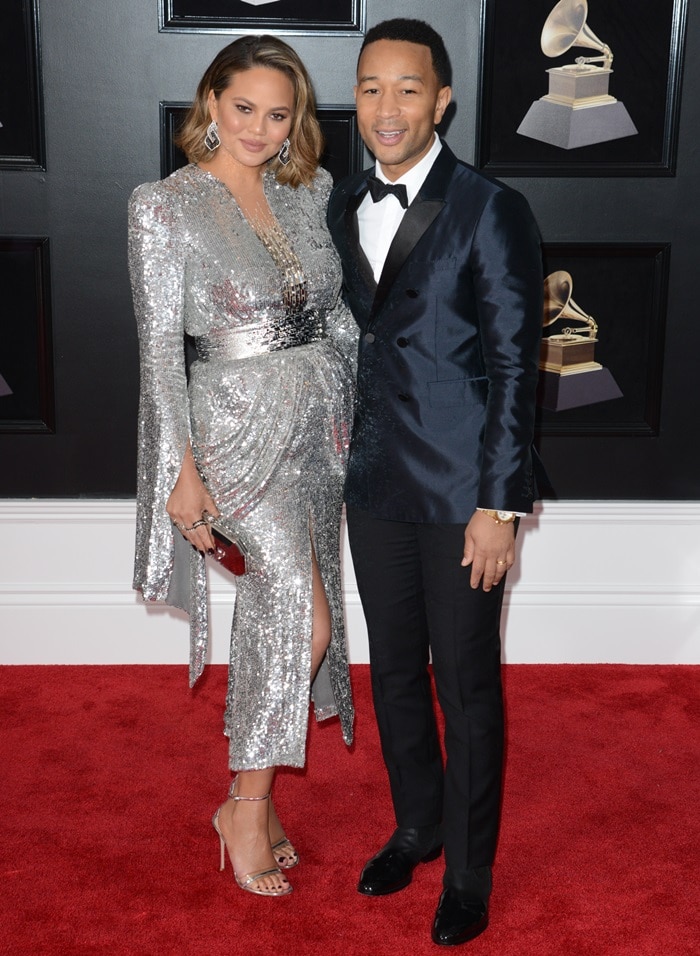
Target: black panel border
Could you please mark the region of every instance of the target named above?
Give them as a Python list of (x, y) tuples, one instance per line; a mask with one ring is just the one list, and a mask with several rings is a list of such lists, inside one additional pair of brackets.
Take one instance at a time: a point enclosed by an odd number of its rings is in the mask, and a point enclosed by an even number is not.
[[(22, 308), (5, 313), (5, 320), (0, 326), (0, 372), (10, 386), (26, 378), (21, 363), (32, 365), (36, 380), (36, 392), (28, 397), (37, 414), (20, 416), (11, 413), (3, 417), (6, 396), (0, 397), (0, 433), (55, 433), (55, 411), (51, 323), (51, 291), (48, 237), (0, 236), (0, 263), (4, 257), (12, 255), (15, 262), (17, 254), (25, 258), (31, 271), (32, 287), (17, 290), (15, 295), (7, 294), (18, 271), (3, 278), (3, 295), (6, 302), (29, 303), (31, 327), (26, 330), (18, 326), (22, 319)], [(16, 345), (21, 344), (24, 336), (32, 349), (33, 355), (23, 355)], [(12, 343), (11, 335), (17, 336)]]
[[(356, 36), (364, 33), (366, 21), (366, 0), (333, 0), (334, 8), (343, 7), (340, 15), (332, 19), (311, 13), (305, 16), (295, 13), (304, 3), (299, 0), (278, 0), (273, 4), (253, 5), (237, 0), (228, 0), (224, 4), (219, 0), (160, 0), (159, 32), (198, 33), (243, 33), (247, 34), (284, 33), (292, 35), (331, 36)], [(317, 0), (308, 4), (312, 7), (328, 9), (330, 0)]]
[[(9, 56), (0, 58), (0, 88), (10, 91), (14, 102), (20, 101), (22, 129), (18, 138), (26, 149), (0, 154), (0, 170), (46, 170), (39, 22), (39, 0), (4, 0), (16, 7), (17, 21), (5, 11), (6, 22), (3, 27), (3, 45)], [(7, 29), (13, 30), (17, 22), (18, 35), (7, 35)]]
[[(555, 0), (539, 0), (545, 15), (519, 0), (481, 0), (481, 39), (476, 156), (476, 165), (496, 176), (536, 177), (549, 176), (675, 176), (681, 87), (688, 0), (673, 0), (670, 16), (663, 13), (653, 0), (646, 16), (639, 14), (636, 0), (622, 0), (618, 7), (628, 7), (626, 14), (633, 35), (652, 36), (659, 31), (669, 32), (670, 42), (667, 53), (666, 86), (663, 103), (654, 119), (659, 132), (629, 146), (620, 146), (636, 137), (569, 150), (536, 141), (514, 133), (510, 102), (525, 89), (530, 90), (528, 104), (547, 92), (544, 67), (559, 65), (559, 59), (548, 60), (538, 49), (524, 50), (514, 14), (528, 8), (541, 29), (549, 11), (556, 5)], [(604, 41), (606, 17), (610, 15), (611, 5), (590, 2), (588, 19), (591, 27)], [(506, 57), (507, 69), (513, 64), (513, 74), (503, 77), (494, 64), (497, 48), (513, 48), (514, 56)], [(625, 101), (621, 75), (612, 74), (611, 93)], [(594, 53), (593, 49), (571, 47), (568, 57)], [(627, 81), (627, 96), (635, 89), (634, 76)], [(534, 70), (536, 76), (531, 89), (526, 69)], [(654, 158), (639, 160), (632, 157), (644, 154), (641, 146)], [(588, 159), (581, 160), (581, 149), (588, 151)], [(507, 142), (509, 146), (494, 146), (499, 142)]]

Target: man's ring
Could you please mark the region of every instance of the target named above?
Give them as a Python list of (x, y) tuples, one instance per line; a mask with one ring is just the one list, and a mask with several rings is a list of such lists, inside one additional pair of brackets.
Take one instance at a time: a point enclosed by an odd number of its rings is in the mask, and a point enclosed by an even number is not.
[(506, 561), (502, 560), (497, 560), (496, 563), (498, 565), (505, 565), (506, 563)]

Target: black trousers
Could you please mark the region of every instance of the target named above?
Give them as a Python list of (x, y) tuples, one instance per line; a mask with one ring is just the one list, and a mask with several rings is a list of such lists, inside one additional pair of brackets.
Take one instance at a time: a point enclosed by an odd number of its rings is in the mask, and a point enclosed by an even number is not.
[[(503, 712), (499, 629), (504, 583), (488, 592), (469, 586), (470, 568), (461, 567), (465, 525), (409, 523), (379, 519), (348, 505), (347, 526), (358, 588), (368, 628), (373, 695), (384, 760), (388, 771), (397, 825), (404, 828), (443, 824), (447, 884), (459, 885), (476, 868), (491, 866), (495, 854), (500, 810), (503, 755)], [(439, 703), (445, 718), (445, 767), (442, 762), (428, 670), (430, 652)]]

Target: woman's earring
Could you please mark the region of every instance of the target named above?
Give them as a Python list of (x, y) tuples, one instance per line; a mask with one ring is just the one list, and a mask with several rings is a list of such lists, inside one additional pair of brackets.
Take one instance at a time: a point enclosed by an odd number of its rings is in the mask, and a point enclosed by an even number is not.
[(218, 127), (216, 121), (212, 120), (207, 129), (204, 140), (205, 147), (211, 152), (215, 151), (221, 144), (221, 141), (218, 132)]
[(290, 161), (290, 142), (289, 138), (286, 138), (278, 154), (278, 158), (281, 164), (286, 166)]

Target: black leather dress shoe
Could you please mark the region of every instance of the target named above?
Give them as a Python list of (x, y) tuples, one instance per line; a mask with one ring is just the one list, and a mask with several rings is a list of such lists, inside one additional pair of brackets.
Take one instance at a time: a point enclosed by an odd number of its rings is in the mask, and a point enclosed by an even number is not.
[(438, 827), (422, 827), (420, 828), (398, 828), (383, 849), (367, 862), (363, 870), (358, 885), (358, 891), (364, 895), (377, 896), (391, 894), (408, 886), (412, 879), (413, 870), (420, 863), (437, 859), (442, 849)]
[(475, 938), (488, 927), (488, 904), (479, 899), (463, 899), (456, 895), (454, 891), (448, 888), (443, 891), (437, 909), (432, 929), (432, 939), (434, 943), (445, 946), (456, 945), (467, 942)]

